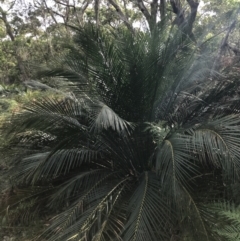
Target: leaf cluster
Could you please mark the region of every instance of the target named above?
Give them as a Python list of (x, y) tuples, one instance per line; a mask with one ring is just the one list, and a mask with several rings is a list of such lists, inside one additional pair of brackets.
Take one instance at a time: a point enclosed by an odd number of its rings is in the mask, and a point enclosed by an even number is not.
[(5, 129), (10, 140), (9, 148), (17, 154), (8, 173), (17, 189), (28, 190), (23, 199), (7, 202), (10, 210), (31, 203), (33, 209), (55, 214), (51, 220), (51, 224), (36, 240), (114, 240), (230, 240), (230, 229), (239, 232), (240, 223), (212, 204), (216, 201), (222, 203), (238, 202), (232, 193), (232, 183), (239, 184), (239, 153), (240, 141), (239, 100), (237, 96), (238, 79), (230, 78), (214, 73), (212, 59), (207, 59), (208, 55), (199, 55), (199, 49), (179, 30), (160, 27), (153, 33), (138, 32), (134, 34), (121, 29), (111, 33), (107, 30), (86, 25), (84, 29), (75, 29), (74, 45), (69, 46), (68, 54), (54, 62), (54, 66), (40, 72), (38, 76), (56, 77), (68, 81), (77, 98), (44, 98), (25, 105), (24, 110), (16, 115), (6, 125)]

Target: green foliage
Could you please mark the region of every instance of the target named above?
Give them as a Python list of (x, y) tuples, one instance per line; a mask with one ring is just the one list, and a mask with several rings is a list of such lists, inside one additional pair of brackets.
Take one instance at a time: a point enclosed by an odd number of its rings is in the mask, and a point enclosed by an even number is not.
[[(0, 84), (15, 84), (25, 80), (34, 78), (35, 74), (35, 68), (40, 64), (44, 64), (54, 55), (56, 56), (64, 51), (61, 47), (65, 37), (69, 37), (69, 33), (67, 33), (66, 29), (62, 24), (54, 23), (47, 24), (47, 21), (43, 9), (36, 8), (30, 4), (25, 6), (24, 2), (19, 5), (19, 1), (12, 2), (12, 3), (5, 1), (4, 8), (9, 10), (5, 11), (0, 7), (0, 40), (1, 38), (0, 47)], [(25, 12), (21, 9), (25, 9)]]
[[(203, 0), (204, 4), (203, 9), (204, 11), (211, 12), (211, 11), (216, 14), (220, 14), (224, 12), (229, 12), (227, 11), (232, 10), (239, 7), (239, 2), (236, 0), (225, 0), (227, 1), (221, 0), (210, 0), (212, 1), (207, 0)], [(224, 7), (223, 5), (224, 3)]]
[[(58, 58), (44, 70), (38, 76), (54, 77), (68, 81), (71, 88), (75, 90), (76, 98), (41, 98), (24, 105), (23, 111), (19, 112), (3, 126), (9, 141), (8, 148), (16, 153), (9, 173), (16, 195), (9, 193), (6, 205), (13, 218), (9, 220), (9, 224), (23, 221), (16, 213), (16, 208), (21, 207), (20, 213), (25, 214), (24, 207), (36, 210), (44, 217), (44, 212), (53, 215), (50, 225), (36, 240), (151, 240), (187, 240), (201, 241), (230, 240), (231, 231), (240, 232), (240, 221), (228, 215), (228, 209), (224, 212), (212, 204), (215, 201), (227, 203), (235, 197), (230, 192), (233, 183), (239, 183), (239, 154), (240, 142), (239, 99), (235, 97), (239, 83), (237, 78), (228, 78), (215, 72), (214, 65), (214, 58), (204, 52), (199, 56), (199, 48), (179, 30), (162, 26), (151, 33), (137, 31), (133, 34), (123, 29), (117, 29), (112, 32), (107, 28), (96, 28), (90, 24), (81, 29), (73, 28), (75, 32), (74, 43), (62, 58)], [(32, 216), (23, 215), (31, 221)], [(22, 189), (25, 196), (20, 196)]]
[[(224, 202), (222, 203), (215, 203), (210, 206), (219, 210), (219, 212), (220, 214), (225, 216), (227, 220), (228, 219), (235, 220), (235, 223), (239, 223), (240, 219), (240, 211), (239, 206), (234, 205), (234, 204)], [(235, 229), (229, 225), (227, 228), (227, 230), (221, 229), (221, 226), (216, 226), (217, 231), (221, 234), (225, 235), (231, 241), (239, 241), (240, 239), (239, 232)]]

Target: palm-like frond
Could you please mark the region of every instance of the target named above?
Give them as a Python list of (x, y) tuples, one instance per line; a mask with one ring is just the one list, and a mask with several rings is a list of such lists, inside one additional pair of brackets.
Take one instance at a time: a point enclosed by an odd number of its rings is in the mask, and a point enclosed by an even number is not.
[[(55, 67), (41, 72), (43, 76), (62, 78), (76, 89), (76, 99), (59, 98), (38, 100), (25, 106), (24, 111), (14, 116), (5, 126), (10, 140), (9, 145), (18, 155), (8, 173), (12, 178), (13, 183), (20, 188), (39, 187), (46, 191), (43, 200), (40, 191), (26, 197), (26, 202), (36, 201), (38, 210), (46, 210), (54, 214), (49, 227), (36, 239), (59, 240), (175, 240), (226, 240), (227, 235), (220, 233), (215, 227), (216, 222), (228, 232), (229, 223), (236, 233), (240, 228), (239, 224), (209, 204), (216, 200), (228, 199), (231, 192), (231, 182), (239, 182), (239, 155), (238, 150), (240, 146), (239, 119), (239, 101), (236, 97), (238, 80), (231, 82), (224, 76), (213, 76), (210, 61), (205, 59), (205, 55), (199, 55), (199, 49), (179, 31), (173, 28), (162, 27), (151, 34), (136, 31), (134, 35), (124, 30), (111, 33), (107, 30), (86, 25), (83, 29), (76, 29), (75, 46), (70, 46), (67, 55), (54, 63)], [(226, 106), (226, 98), (231, 105)], [(9, 209), (14, 210), (14, 205)], [(47, 191), (50, 185), (51, 191)]]
[(220, 235), (225, 236), (228, 240), (232, 241), (234, 240), (238, 241), (240, 238), (238, 230), (239, 222), (239, 207), (229, 202), (214, 202), (216, 203), (209, 204), (210, 208), (216, 209), (221, 214), (218, 216), (222, 216), (221, 215), (226, 219), (228, 219), (231, 224), (226, 227), (222, 227), (221, 224), (221, 223), (216, 226), (216, 230)]
[(183, 185), (186, 186), (189, 184), (189, 180), (193, 176), (199, 174), (197, 164), (195, 163), (194, 156), (190, 154), (194, 151), (191, 141), (190, 137), (186, 135), (177, 134), (172, 136), (169, 138), (165, 138), (158, 148), (156, 155), (156, 161), (155, 168), (157, 173), (161, 176), (162, 182), (167, 184), (166, 188), (173, 188), (172, 193), (176, 192), (175, 185), (176, 182), (182, 182)]
[(198, 159), (208, 165), (211, 165), (222, 169), (226, 175), (232, 178), (236, 175), (238, 175), (239, 163), (239, 155), (238, 151), (240, 143), (238, 139), (239, 133), (239, 115), (228, 115), (228, 116), (216, 118), (215, 120), (210, 120), (209, 122), (200, 124), (196, 129), (192, 129), (192, 141), (194, 146), (195, 152), (198, 156)]
[(90, 109), (92, 110), (91, 117), (94, 120), (91, 125), (91, 131), (96, 132), (98, 132), (104, 129), (112, 128), (115, 131), (119, 133), (126, 131), (130, 128), (131, 128), (131, 123), (128, 122), (124, 120), (120, 117), (111, 109), (108, 106), (101, 103), (99, 103), (99, 105), (94, 108)]

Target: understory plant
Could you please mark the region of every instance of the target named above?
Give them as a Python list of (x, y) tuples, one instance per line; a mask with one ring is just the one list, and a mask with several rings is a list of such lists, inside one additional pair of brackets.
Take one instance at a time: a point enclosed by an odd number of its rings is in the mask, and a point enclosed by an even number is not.
[(36, 217), (45, 218), (49, 224), (42, 233), (36, 236), (36, 240), (80, 240), (103, 241), (108, 240), (143, 241), (175, 240), (192, 241), (233, 240), (231, 234), (240, 232), (239, 218), (228, 214), (231, 210), (231, 204), (237, 207), (239, 202), (238, 194), (240, 163), (240, 128), (238, 88), (239, 84), (237, 74), (224, 72), (217, 72), (214, 68), (214, 54), (203, 50), (203, 46), (194, 42), (177, 29), (171, 29), (161, 26), (151, 33), (138, 31), (134, 33), (119, 29), (111, 33), (109, 29), (87, 25), (82, 29), (72, 28), (75, 32), (74, 45), (68, 46), (68, 52), (63, 58), (55, 60), (53, 66), (39, 73), (39, 77), (45, 76), (61, 78), (67, 81), (75, 94), (75, 98), (42, 98), (25, 105), (23, 110), (5, 124), (4, 129), (9, 140), (8, 150), (16, 154), (11, 163), (12, 167), (7, 173), (11, 180), (11, 187), (2, 200), (2, 207), (6, 206), (8, 225), (15, 225), (20, 222), (28, 224)]

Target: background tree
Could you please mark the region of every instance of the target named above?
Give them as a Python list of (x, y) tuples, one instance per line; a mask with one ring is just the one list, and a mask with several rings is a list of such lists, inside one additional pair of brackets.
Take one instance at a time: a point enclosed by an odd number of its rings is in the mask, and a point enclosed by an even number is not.
[[(61, 53), (62, 49), (62, 44), (73, 34), (67, 25), (82, 26), (88, 22), (99, 25), (106, 25), (110, 28), (114, 28), (118, 26), (125, 27), (133, 31), (137, 27), (145, 31), (149, 28), (152, 32), (155, 27), (164, 22), (170, 26), (175, 26), (181, 29), (188, 36), (199, 45), (201, 45), (198, 39), (202, 39), (200, 35), (206, 35), (204, 31), (208, 31), (208, 37), (221, 33), (219, 39), (226, 33), (234, 20), (233, 15), (230, 11), (230, 6), (237, 7), (237, 1), (227, 2), (227, 8), (223, 9), (214, 2), (204, 1), (205, 5), (199, 4), (199, 2), (191, 0), (187, 1), (172, 0), (167, 1), (165, 0), (149, 2), (135, 1), (76, 1), (53, 1), (50, 5), (48, 1), (17, 1), (4, 0), (1, 9), (1, 47), (2, 45), (1, 54), (2, 58), (1, 67), (1, 76), (2, 82), (10, 83), (16, 80), (28, 80), (35, 77), (34, 65), (39, 66), (40, 63), (46, 63), (51, 56)], [(228, 47), (225, 43), (224, 49), (233, 53), (238, 51), (237, 40), (236, 26), (229, 35), (236, 39)], [(221, 20), (213, 24), (213, 22), (209, 23), (209, 15), (217, 14)], [(225, 17), (220, 14), (226, 12)], [(209, 31), (209, 25), (213, 27)]]
[(33, 5), (22, 2), (14, 1), (4, 1), (4, 5), (0, 8), (1, 34), (1, 53), (3, 61), (1, 63), (1, 81), (4, 83), (12, 83), (16, 81), (21, 81), (28, 80), (34, 77), (34, 66), (44, 63), (51, 57), (59, 52), (60, 52), (60, 46), (64, 40), (64, 36), (68, 36), (59, 23), (55, 26), (49, 24), (47, 18), (47, 13), (34, 7)]

